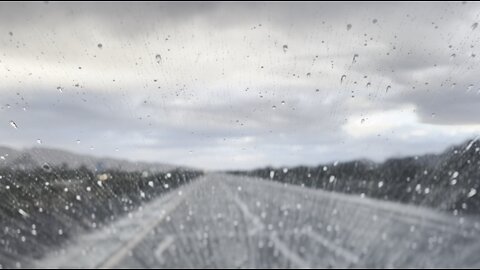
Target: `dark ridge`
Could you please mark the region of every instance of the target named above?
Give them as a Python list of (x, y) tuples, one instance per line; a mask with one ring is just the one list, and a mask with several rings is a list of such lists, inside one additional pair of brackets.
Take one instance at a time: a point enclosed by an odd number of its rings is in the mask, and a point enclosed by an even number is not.
[(480, 195), (475, 193), (480, 191), (480, 142), (476, 138), (457, 146), (451, 147), (439, 155), (426, 155), (417, 157), (393, 158), (379, 164), (362, 160), (331, 164), (321, 165), (314, 167), (301, 166), (289, 168), (275, 168), (269, 167), (246, 171), (229, 171), (233, 174), (253, 176), (280, 182), (337, 192), (352, 194), (357, 194), (368, 197), (411, 204), (430, 207), (446, 211), (450, 211), (454, 214), (480, 214)]
[(47, 252), (58, 247), (75, 235), (101, 227), (136, 209), (144, 203), (166, 192), (191, 181), (203, 173), (197, 171), (181, 169), (176, 169), (169, 172), (161, 172), (106, 170), (100, 173), (91, 170), (84, 166), (74, 170), (65, 166), (50, 167), (47, 163), (34, 169), (10, 168), (4, 167), (0, 169), (0, 268), (28, 267), (30, 261), (41, 257)]

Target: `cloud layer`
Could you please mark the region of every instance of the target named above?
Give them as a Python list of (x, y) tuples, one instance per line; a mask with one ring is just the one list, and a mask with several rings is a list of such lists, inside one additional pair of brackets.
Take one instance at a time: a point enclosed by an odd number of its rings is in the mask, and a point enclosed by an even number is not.
[[(0, 131), (2, 144), (17, 147), (29, 147), (41, 141), (43, 145), (96, 155), (182, 164), (212, 169), (249, 168), (267, 165), (295, 165), (361, 158), (380, 160), (388, 157), (440, 151), (451, 143), (456, 143), (480, 133), (480, 78), (478, 53), (480, 4), (473, 3), (145, 3), (0, 3)], [(13, 128), (9, 121), (14, 121), (18, 128)]]

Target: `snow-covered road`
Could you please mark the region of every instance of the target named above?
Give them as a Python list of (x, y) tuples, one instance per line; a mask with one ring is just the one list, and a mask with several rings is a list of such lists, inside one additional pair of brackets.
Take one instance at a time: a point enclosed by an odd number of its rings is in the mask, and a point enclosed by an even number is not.
[(36, 263), (36, 267), (159, 268), (167, 267), (184, 268), (238, 268), (283, 267), (293, 268), (346, 267), (480, 267), (480, 224), (478, 219), (456, 217), (427, 209), (347, 195), (314, 190), (257, 179), (221, 174), (207, 174), (207, 175), (146, 205), (140, 210), (102, 229), (87, 235), (82, 235), (62, 250), (56, 251)]

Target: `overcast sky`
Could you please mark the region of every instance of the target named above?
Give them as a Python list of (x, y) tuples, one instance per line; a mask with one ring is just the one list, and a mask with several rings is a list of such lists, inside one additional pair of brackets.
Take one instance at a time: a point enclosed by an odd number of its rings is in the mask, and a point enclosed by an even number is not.
[(0, 144), (17, 148), (45, 146), (94, 155), (195, 166), (210, 169), (249, 168), (270, 165), (280, 166), (307, 165), (363, 158), (379, 161), (389, 157), (440, 152), (448, 146), (476, 136), (480, 131), (480, 27), (480, 4), (474, 3), (184, 3), (4, 3), (0, 4)]

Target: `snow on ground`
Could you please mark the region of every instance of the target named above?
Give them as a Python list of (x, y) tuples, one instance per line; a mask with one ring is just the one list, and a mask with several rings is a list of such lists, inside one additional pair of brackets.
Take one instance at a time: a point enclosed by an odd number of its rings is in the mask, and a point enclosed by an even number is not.
[(235, 268), (269, 267), (295, 268), (328, 267), (480, 267), (480, 220), (471, 218), (453, 216), (424, 208), (293, 186), (257, 179), (219, 174), (208, 174), (189, 185), (180, 188), (148, 204), (141, 209), (103, 229), (87, 235), (78, 236), (76, 240), (62, 250), (53, 252), (34, 266), (43, 267), (153, 268), (158, 267)]

